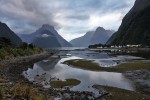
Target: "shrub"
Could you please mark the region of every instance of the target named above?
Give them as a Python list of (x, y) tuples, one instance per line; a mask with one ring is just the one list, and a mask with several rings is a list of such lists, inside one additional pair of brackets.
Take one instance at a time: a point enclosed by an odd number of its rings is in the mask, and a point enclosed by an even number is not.
[(7, 59), (12, 57), (25, 56), (32, 55), (33, 54), (37, 54), (43, 51), (42, 50), (41, 48), (34, 47), (34, 45), (30, 44), (29, 45), (26, 43), (22, 43), (19, 47), (9, 46), (7, 46), (0, 44), (0, 59)]
[(7, 46), (8, 45), (12, 45), (10, 39), (4, 37), (0, 37), (0, 44), (3, 45)]
[(33, 44), (29, 44), (29, 48), (32, 49), (34, 48), (34, 45)]
[(33, 88), (27, 85), (22, 83), (19, 83), (17, 84), (10, 90), (14, 97), (20, 96), (21, 97), (30, 98), (30, 100), (47, 100), (47, 97), (43, 94), (39, 92), (36, 88)]
[(19, 46), (21, 49), (27, 49), (28, 48), (28, 44), (24, 42)]

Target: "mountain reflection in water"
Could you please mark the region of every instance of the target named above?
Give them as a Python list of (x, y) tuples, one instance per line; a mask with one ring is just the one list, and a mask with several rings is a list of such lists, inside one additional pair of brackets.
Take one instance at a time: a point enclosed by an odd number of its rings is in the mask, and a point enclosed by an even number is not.
[[(34, 64), (33, 68), (29, 68), (28, 70), (23, 72), (24, 76), (30, 81), (40, 84), (47, 88), (51, 86), (49, 84), (51, 79), (58, 79), (63, 80), (71, 78), (80, 80), (82, 82), (77, 86), (75, 86), (71, 88), (71, 90), (80, 91), (88, 91), (95, 92), (95, 89), (92, 88), (92, 85), (97, 84), (111, 86), (125, 89), (130, 90), (134, 90), (134, 88), (131, 82), (127, 79), (120, 73), (108, 72), (100, 72), (102, 71), (97, 72), (91, 71), (75, 68), (74, 68), (62, 63), (65, 61), (73, 59), (92, 59), (92, 57), (97, 60), (104, 59), (106, 59), (113, 58), (107, 54), (103, 52), (101, 53), (90, 51), (69, 51), (71, 52), (67, 52), (67, 54), (71, 54), (71, 56), (67, 56), (62, 58), (49, 59), (38, 62)], [(60, 53), (59, 54), (63, 55), (66, 53)], [(90, 56), (87, 56), (88, 55)], [(96, 56), (93, 56), (94, 55)]]

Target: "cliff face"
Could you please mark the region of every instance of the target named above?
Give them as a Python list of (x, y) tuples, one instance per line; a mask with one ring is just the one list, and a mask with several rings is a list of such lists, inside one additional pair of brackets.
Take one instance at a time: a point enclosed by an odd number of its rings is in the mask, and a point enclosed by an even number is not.
[(129, 12), (124, 18), (120, 27), (118, 31), (115, 33), (113, 35), (107, 42), (107, 44), (116, 45), (122, 45), (133, 44), (137, 44), (150, 45), (150, 0), (136, 0), (136, 1), (133, 7)]
[(19, 45), (23, 42), (22, 41), (9, 27), (4, 23), (1, 23), (0, 21), (0, 37), (3, 37), (9, 39), (12, 44), (15, 45)]

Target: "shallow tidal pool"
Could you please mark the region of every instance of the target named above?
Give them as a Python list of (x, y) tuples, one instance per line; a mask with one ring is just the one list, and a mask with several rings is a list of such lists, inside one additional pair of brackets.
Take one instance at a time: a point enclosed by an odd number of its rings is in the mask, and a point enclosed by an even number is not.
[[(71, 51), (69, 52), (65, 52), (57, 54), (57, 55), (61, 55), (57, 58), (53, 59), (48, 59), (38, 62), (34, 64), (33, 68), (28, 68), (28, 70), (23, 72), (23, 75), (30, 81), (34, 83), (42, 84), (45, 88), (49, 88), (50, 86), (50, 81), (57, 80), (62, 80), (64, 81), (66, 79), (76, 79), (81, 81), (81, 83), (79, 85), (71, 87), (70, 90), (77, 91), (87, 91), (96, 93), (99, 92), (95, 89), (91, 87), (95, 84), (116, 87), (128, 90), (130, 90), (134, 91), (134, 87), (131, 81), (126, 78), (122, 75), (122, 73), (111, 72), (95, 71), (91, 71), (75, 68), (69, 66), (65, 64), (62, 63), (65, 61), (75, 59), (94, 59), (97, 61), (101, 60), (102, 61), (106, 60), (101, 64), (110, 64), (109, 61), (114, 64), (117, 63), (112, 60), (118, 60), (119, 58), (114, 59), (116, 58), (110, 56), (106, 53), (102, 52), (103, 53), (99, 53), (91, 51)], [(68, 55), (69, 53), (69, 56), (64, 56), (64, 55)], [(59, 57), (62, 56), (63, 55), (63, 57)], [(122, 60), (121, 58), (120, 60)]]

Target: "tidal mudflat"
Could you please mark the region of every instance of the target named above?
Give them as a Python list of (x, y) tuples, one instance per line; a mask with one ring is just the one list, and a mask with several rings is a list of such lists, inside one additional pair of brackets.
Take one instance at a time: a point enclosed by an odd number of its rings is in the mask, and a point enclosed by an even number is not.
[[(98, 52), (87, 50), (72, 50), (64, 51), (62, 50), (61, 52), (48, 59), (43, 60), (34, 64), (33, 68), (28, 68), (28, 70), (24, 71), (23, 74), (27, 79), (35, 84), (39, 84), (44, 86), (46, 88), (53, 88), (58, 90), (61, 89), (69, 88), (69, 90), (74, 91), (86, 91), (94, 93), (95, 96), (101, 95), (98, 89), (93, 88), (93, 85), (96, 84), (103, 86), (105, 86), (114, 87), (131, 91), (136, 91), (135, 86), (133, 82), (127, 78), (126, 78), (122, 72), (130, 70), (134, 70), (142, 68), (149, 68), (150, 63), (149, 62), (149, 61), (144, 59), (144, 58), (128, 55), (123, 55), (113, 56), (109, 54), (111, 53), (105, 52)], [(67, 80), (68, 79), (73, 79), (76, 81), (70, 81), (71, 85), (68, 85)], [(57, 83), (58, 87), (55, 83)], [(74, 84), (77, 83), (78, 81), (78, 84)]]

